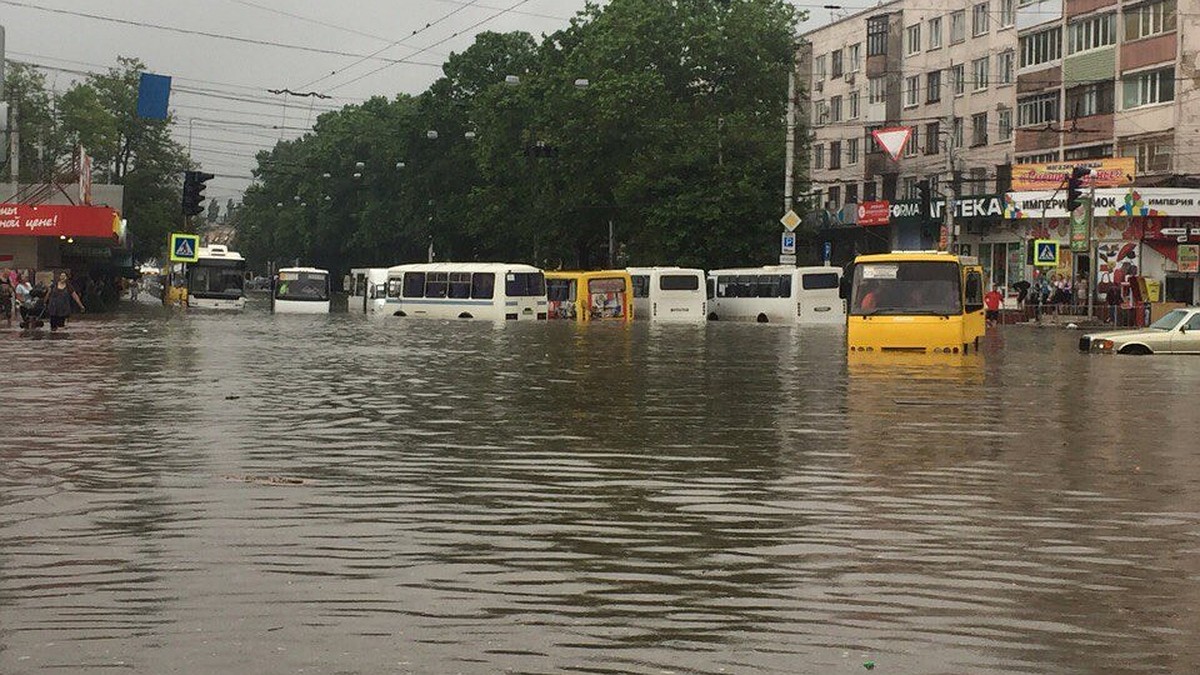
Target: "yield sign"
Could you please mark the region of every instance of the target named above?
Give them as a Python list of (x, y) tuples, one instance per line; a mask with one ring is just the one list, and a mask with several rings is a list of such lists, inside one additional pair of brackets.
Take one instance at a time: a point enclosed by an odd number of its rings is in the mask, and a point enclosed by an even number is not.
[(911, 136), (912, 129), (909, 127), (892, 127), (872, 131), (872, 133), (876, 141), (885, 151), (889, 153), (893, 160), (898, 160), (898, 159)]

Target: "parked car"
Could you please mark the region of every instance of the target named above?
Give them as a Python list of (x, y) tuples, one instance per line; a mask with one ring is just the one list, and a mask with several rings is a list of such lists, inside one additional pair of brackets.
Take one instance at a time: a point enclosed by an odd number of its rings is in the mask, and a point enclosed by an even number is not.
[(1200, 308), (1174, 309), (1145, 329), (1116, 331), (1083, 335), (1079, 343), (1080, 350), (1086, 352), (1137, 355), (1162, 354), (1200, 354)]

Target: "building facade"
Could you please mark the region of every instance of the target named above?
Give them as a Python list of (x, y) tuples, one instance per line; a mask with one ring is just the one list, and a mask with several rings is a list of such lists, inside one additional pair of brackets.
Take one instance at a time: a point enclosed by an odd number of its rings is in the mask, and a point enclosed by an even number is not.
[[(1185, 215), (1200, 207), (1200, 144), (1200, 13), (1180, 12), (1176, 0), (897, 0), (855, 14), (802, 35), (797, 63), (810, 125), (810, 199), (827, 214), (827, 238), (854, 242), (841, 258), (884, 240), (894, 249), (937, 248), (943, 219), (936, 201), (952, 192), (965, 203), (955, 209), (960, 250), (980, 256), (995, 284), (1006, 286), (1052, 272), (1031, 266), (1028, 244), (1039, 238), (1070, 239), (1069, 223), (1059, 204), (1041, 213), (1017, 207), (1021, 204), (1048, 204), (1062, 195), (1011, 192), (1012, 165), (1031, 163), (1079, 163), (1119, 157), (1133, 158), (1136, 168), (1133, 186), (1104, 197), (1115, 206), (1096, 210), (1094, 250), (1065, 255), (1056, 273), (1074, 277), (1097, 290), (1112, 279), (1108, 249), (1121, 252), (1123, 269), (1164, 279), (1173, 299), (1200, 302), (1200, 281), (1177, 262), (1176, 245), (1187, 245), (1186, 260), (1200, 239), (1200, 220)], [(872, 130), (894, 126), (911, 128), (911, 140), (895, 161), (873, 142)], [(927, 180), (935, 200), (932, 217), (918, 213), (917, 190)], [(1168, 207), (1135, 209), (1131, 205), (1151, 202)]]

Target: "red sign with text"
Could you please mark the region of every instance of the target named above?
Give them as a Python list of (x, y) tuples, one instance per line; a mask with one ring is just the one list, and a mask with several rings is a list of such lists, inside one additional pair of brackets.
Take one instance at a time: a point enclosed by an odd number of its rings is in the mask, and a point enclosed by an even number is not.
[(890, 203), (887, 201), (867, 201), (862, 203), (858, 206), (857, 223), (860, 226), (875, 226), (888, 225), (890, 221)]
[(119, 217), (113, 209), (101, 207), (11, 204), (0, 203), (0, 235), (17, 236), (60, 237), (111, 239), (116, 238), (119, 227)]

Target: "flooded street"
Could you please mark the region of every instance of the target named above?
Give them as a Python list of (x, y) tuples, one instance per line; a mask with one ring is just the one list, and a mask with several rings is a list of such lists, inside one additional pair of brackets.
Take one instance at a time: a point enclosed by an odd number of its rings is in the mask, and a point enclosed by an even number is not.
[(719, 323), (700, 327), (516, 325), (272, 316), (256, 307), (239, 316), (173, 316), (147, 304), (124, 314), (74, 323), (67, 339), (30, 339), (4, 331), (10, 361), (0, 378), (7, 396), (0, 476), (0, 673), (405, 673), (855, 673), (870, 663), (881, 673), (1180, 673), (1200, 670), (1200, 445), (1197, 440), (1200, 358), (1083, 356), (1076, 351), (1077, 332), (1013, 327), (987, 337), (984, 359), (947, 365), (847, 364), (842, 332)]

